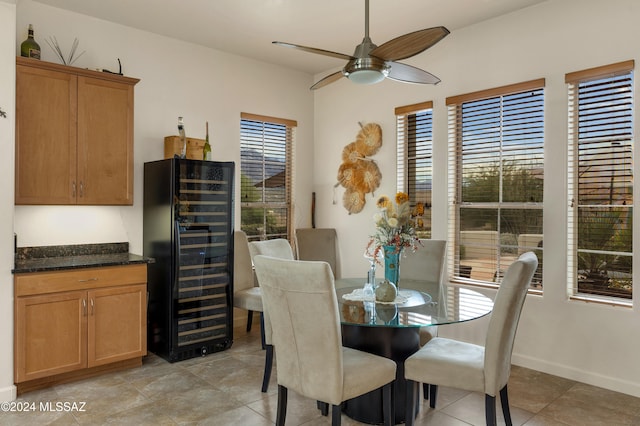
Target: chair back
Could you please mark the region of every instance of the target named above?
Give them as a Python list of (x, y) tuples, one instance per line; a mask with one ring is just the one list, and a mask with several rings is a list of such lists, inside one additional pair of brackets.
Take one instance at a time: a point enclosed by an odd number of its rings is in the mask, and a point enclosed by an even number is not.
[(295, 230), (295, 244), (298, 260), (305, 260), (324, 261), (329, 263), (333, 272), (334, 278), (339, 277), (338, 270), (338, 260), (337, 233), (334, 228), (301, 228)]
[(424, 288), (414, 288), (417, 290), (425, 291), (430, 293), (439, 289), (444, 277), (446, 258), (446, 248), (447, 244), (446, 240), (420, 239), (421, 244), (418, 250), (414, 252), (407, 250), (400, 262), (400, 283), (402, 287), (402, 279), (411, 280), (415, 280), (424, 282)]
[(237, 229), (234, 233), (234, 272), (233, 276), (234, 286), (234, 292), (247, 289), (255, 286), (254, 276), (251, 258), (249, 251), (248, 241), (245, 232)]
[(338, 405), (342, 399), (343, 376), (342, 343), (338, 305), (334, 285), (333, 273), (328, 263), (316, 261), (303, 261), (279, 259), (256, 254), (254, 261), (256, 272), (262, 291), (264, 305), (270, 316), (273, 343), (277, 353), (277, 378), (278, 384), (310, 398)]
[(521, 312), (532, 277), (537, 267), (538, 261), (536, 255), (532, 252), (525, 252), (516, 261), (509, 266), (496, 295), (486, 337), (484, 366), (485, 376), (485, 393), (494, 396), (506, 385), (510, 374), (511, 364), (511, 357), (517, 328)]
[[(288, 240), (284, 239), (271, 239), (273, 240), (253, 241), (248, 243), (251, 259), (255, 260), (255, 256), (262, 255), (288, 260), (294, 260), (293, 250)], [(263, 319), (265, 343), (269, 345), (273, 344), (272, 337), (272, 330), (269, 311), (264, 303), (264, 295), (263, 297)], [(258, 276), (258, 283), (262, 290), (262, 284)]]
[(275, 239), (260, 241), (253, 241), (249, 242), (249, 249), (252, 259), (257, 255), (264, 255), (283, 259), (294, 260), (293, 250), (288, 240), (280, 238), (279, 239)]

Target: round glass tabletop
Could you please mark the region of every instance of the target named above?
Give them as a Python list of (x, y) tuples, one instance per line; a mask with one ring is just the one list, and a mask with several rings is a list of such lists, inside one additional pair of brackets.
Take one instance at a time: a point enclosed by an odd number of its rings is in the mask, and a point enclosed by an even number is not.
[(385, 303), (363, 300), (362, 291), (365, 279), (339, 279), (335, 281), (341, 322), (345, 324), (368, 326), (405, 327), (417, 327), (464, 322), (482, 317), (490, 313), (493, 307), (493, 301), (488, 297), (474, 290), (463, 287), (448, 285), (439, 286), (433, 283), (405, 280), (401, 281), (401, 287), (394, 303)]

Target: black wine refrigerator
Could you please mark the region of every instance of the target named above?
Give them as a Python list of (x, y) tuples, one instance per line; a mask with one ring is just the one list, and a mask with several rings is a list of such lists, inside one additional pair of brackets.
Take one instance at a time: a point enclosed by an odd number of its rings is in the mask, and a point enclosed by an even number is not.
[(155, 258), (155, 262), (148, 265), (148, 349), (171, 363), (228, 349), (233, 343), (233, 310), (232, 306), (233, 288), (233, 188), (234, 162), (216, 162), (173, 158), (144, 163), (143, 250), (144, 256)]

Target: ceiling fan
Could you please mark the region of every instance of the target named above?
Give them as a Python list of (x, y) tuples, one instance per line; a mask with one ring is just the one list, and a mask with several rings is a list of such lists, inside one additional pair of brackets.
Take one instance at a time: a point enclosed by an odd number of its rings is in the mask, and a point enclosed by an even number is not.
[(355, 47), (354, 55), (349, 55), (311, 47), (276, 41), (273, 44), (346, 60), (348, 61), (342, 70), (328, 75), (311, 86), (311, 90), (318, 89), (338, 80), (344, 76), (356, 83), (363, 84), (375, 84), (386, 78), (402, 82), (422, 84), (437, 84), (441, 79), (426, 71), (406, 64), (395, 62), (418, 54), (437, 43), (449, 34), (449, 30), (442, 26), (425, 29), (409, 33), (393, 39), (379, 46), (375, 45), (369, 37), (369, 0), (365, 0), (365, 35), (361, 43)]

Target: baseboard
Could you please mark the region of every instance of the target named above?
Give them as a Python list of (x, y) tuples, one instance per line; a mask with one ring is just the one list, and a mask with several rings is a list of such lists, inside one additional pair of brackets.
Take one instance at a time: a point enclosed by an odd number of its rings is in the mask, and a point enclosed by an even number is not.
[(550, 374), (583, 383), (630, 395), (636, 397), (640, 397), (640, 384), (583, 370), (574, 367), (561, 364), (553, 363), (538, 359), (513, 353), (511, 362), (515, 365)]
[(15, 385), (11, 385), (3, 388), (0, 388), (0, 401), (5, 402), (12, 401), (16, 399), (17, 397), (17, 389)]

